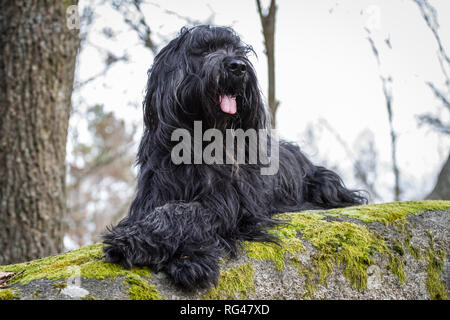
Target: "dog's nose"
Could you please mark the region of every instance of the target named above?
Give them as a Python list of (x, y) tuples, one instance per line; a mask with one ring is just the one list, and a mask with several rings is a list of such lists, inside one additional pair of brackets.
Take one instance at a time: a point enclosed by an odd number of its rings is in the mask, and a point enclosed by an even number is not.
[(235, 75), (238, 76), (242, 76), (246, 71), (246, 67), (247, 69), (245, 62), (242, 61), (237, 59), (232, 59), (234, 60), (229, 61), (226, 66), (229, 72), (231, 72)]

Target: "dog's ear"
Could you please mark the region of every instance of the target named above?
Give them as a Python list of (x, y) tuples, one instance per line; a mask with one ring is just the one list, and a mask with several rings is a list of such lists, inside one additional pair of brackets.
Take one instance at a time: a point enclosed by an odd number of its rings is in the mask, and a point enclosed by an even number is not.
[(178, 117), (175, 113), (177, 88), (185, 76), (184, 71), (186, 69), (183, 65), (186, 59), (182, 53), (183, 49), (180, 48), (182, 40), (178, 37), (173, 40), (158, 53), (155, 58), (152, 66), (148, 72), (148, 78), (146, 90), (146, 95), (143, 103), (144, 121), (146, 127), (150, 130), (154, 130), (158, 125), (161, 122), (169, 126), (178, 126)]
[(145, 126), (152, 131), (162, 124), (165, 126), (174, 128), (181, 127), (179, 116), (176, 110), (177, 101), (176, 94), (178, 85), (183, 78), (182, 69), (180, 68), (171, 72), (161, 71), (154, 69), (150, 72), (147, 86), (147, 90), (143, 105), (143, 114)]

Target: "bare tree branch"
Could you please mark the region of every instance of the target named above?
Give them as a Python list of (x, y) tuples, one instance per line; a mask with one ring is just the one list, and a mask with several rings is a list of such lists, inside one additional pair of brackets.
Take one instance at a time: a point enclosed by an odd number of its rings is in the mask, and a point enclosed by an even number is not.
[(417, 117), (419, 122), (419, 126), (426, 124), (430, 126), (436, 131), (440, 132), (447, 135), (450, 135), (450, 126), (448, 123), (444, 123), (437, 117), (430, 114), (422, 114)]
[[(450, 79), (448, 74), (446, 68), (450, 68), (450, 59), (444, 47), (438, 31), (439, 27), (437, 13), (436, 9), (425, 0), (413, 0), (418, 6), (422, 16), (433, 35), (438, 45), (438, 59), (445, 81), (445, 86), (447, 91), (447, 95), (441, 90), (436, 87), (432, 82), (426, 82), (426, 83), (436, 97), (449, 112), (450, 110)], [(450, 134), (450, 123), (444, 123), (440, 118), (440, 117), (429, 114), (424, 114), (417, 117), (419, 121), (419, 125), (427, 124), (437, 131), (446, 134)]]
[[(357, 180), (362, 183), (372, 199), (376, 199), (380, 197), (376, 190), (374, 181), (370, 182), (368, 178), (369, 172), (370, 170), (376, 176), (376, 161), (373, 161), (372, 168), (367, 168), (367, 165), (362, 161), (361, 157), (356, 156), (355, 154), (349, 146), (341, 136), (329, 123), (326, 119), (319, 119), (319, 124), (334, 136), (336, 140), (342, 147), (346, 154), (348, 158), (353, 164), (354, 174)], [(371, 147), (371, 153), (375, 154), (374, 146), (368, 146)]]
[(439, 25), (437, 17), (437, 12), (435, 8), (429, 4), (427, 0), (413, 0), (418, 6), (425, 21), (432, 32), (438, 45), (439, 51), (446, 63), (450, 66), (450, 57), (447, 55), (445, 50), (438, 32)]
[(207, 24), (214, 24), (215, 16), (216, 14), (212, 8), (209, 4), (207, 6), (211, 13), (207, 20), (205, 21), (194, 19), (191, 18), (180, 14), (174, 11), (169, 9), (163, 8), (158, 4), (153, 2), (149, 2), (149, 4), (157, 8), (162, 10), (166, 14), (174, 16), (180, 19), (185, 21), (186, 23), (190, 25)]
[[(371, 46), (372, 51), (376, 59), (379, 70), (379, 74), (382, 84), (382, 88), (385, 99), (388, 116), (389, 125), (390, 129), (391, 145), (391, 150), (392, 168), (394, 176), (394, 197), (395, 201), (399, 201), (401, 193), (400, 182), (400, 171), (398, 166), (397, 157), (397, 135), (394, 129), (393, 122), (393, 111), (392, 106), (393, 102), (392, 89), (392, 78), (390, 75), (384, 76), (381, 71), (381, 62), (379, 52), (376, 46), (375, 42), (372, 37), (371, 31), (367, 28), (365, 28), (368, 35), (368, 40)], [(392, 47), (389, 42), (388, 48)]]
[(103, 70), (87, 79), (80, 81), (78, 79), (74, 85), (74, 90), (77, 90), (100, 77), (105, 76), (106, 74), (114, 64), (120, 61), (124, 61), (124, 62), (128, 61), (128, 56), (126, 55), (119, 57), (115, 56), (112, 52), (107, 52), (105, 59), (105, 64)]
[(276, 5), (276, 0), (271, 0), (269, 10), (264, 14), (261, 4), (260, 0), (256, 0), (257, 7), (261, 22), (263, 31), (264, 38), (265, 52), (267, 57), (268, 63), (268, 100), (269, 108), (271, 116), (272, 127), (274, 128), (276, 124), (276, 113), (280, 102), (276, 99), (275, 88), (275, 59), (274, 55), (275, 47), (275, 22), (277, 6)]
[[(145, 16), (142, 9), (142, 0), (123, 0), (118, 3), (113, 3), (112, 6), (113, 8), (122, 14), (124, 21), (131, 29), (135, 31), (145, 47), (152, 51), (153, 54), (156, 55), (159, 48), (153, 40), (152, 31), (149, 25), (146, 20)], [(132, 16), (132, 8), (134, 8), (134, 12), (138, 15), (133, 20)]]
[(449, 98), (444, 95), (440, 90), (435, 87), (433, 83), (429, 82), (425, 83), (430, 87), (434, 94), (436, 98), (440, 100), (443, 104), (443, 106), (447, 108), (450, 112), (450, 103)]

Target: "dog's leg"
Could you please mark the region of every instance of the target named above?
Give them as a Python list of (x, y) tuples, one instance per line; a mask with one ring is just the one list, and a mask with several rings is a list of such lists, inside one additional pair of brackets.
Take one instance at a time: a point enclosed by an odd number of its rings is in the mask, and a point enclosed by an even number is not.
[(211, 217), (200, 204), (196, 203), (170, 203), (155, 209), (150, 213), (145, 215), (143, 219), (133, 222), (129, 217), (124, 219), (104, 236), (104, 241), (107, 245), (104, 250), (108, 262), (118, 263), (127, 268), (137, 265), (149, 266), (157, 272), (162, 271), (168, 274), (176, 284), (184, 288), (189, 289), (196, 287), (207, 287), (216, 283), (219, 274), (218, 259), (220, 251), (214, 224), (207, 218)]

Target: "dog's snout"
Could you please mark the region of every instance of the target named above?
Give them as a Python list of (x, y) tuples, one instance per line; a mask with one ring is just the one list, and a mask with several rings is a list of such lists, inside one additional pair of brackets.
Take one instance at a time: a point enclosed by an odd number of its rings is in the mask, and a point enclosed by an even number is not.
[(234, 59), (232, 60), (231, 60), (226, 64), (227, 70), (237, 76), (241, 76), (245, 73), (247, 68), (246, 64), (242, 60)]

